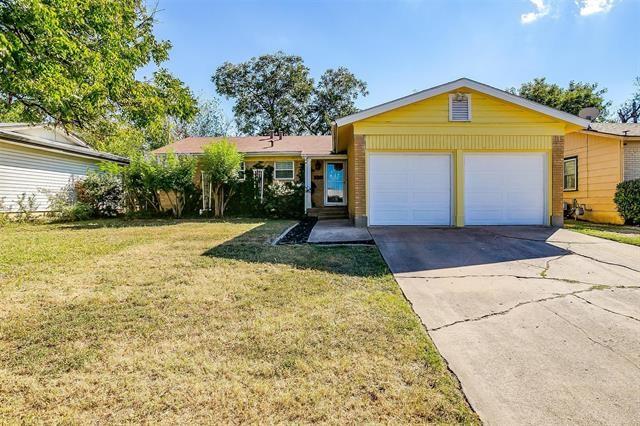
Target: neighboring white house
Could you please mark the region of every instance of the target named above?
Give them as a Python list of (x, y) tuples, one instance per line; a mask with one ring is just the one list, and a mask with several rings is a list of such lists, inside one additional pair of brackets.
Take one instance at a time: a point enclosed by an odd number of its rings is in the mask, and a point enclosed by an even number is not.
[(63, 190), (76, 180), (85, 177), (90, 170), (97, 170), (99, 162), (110, 161), (124, 165), (129, 163), (128, 159), (111, 154), (97, 151), (93, 149), (75, 135), (69, 134), (62, 130), (42, 125), (32, 125), (20, 123), (0, 123), (0, 209), (7, 211), (16, 211), (18, 207), (17, 201), (22, 197), (35, 197), (35, 211), (43, 212), (49, 210), (49, 197)]

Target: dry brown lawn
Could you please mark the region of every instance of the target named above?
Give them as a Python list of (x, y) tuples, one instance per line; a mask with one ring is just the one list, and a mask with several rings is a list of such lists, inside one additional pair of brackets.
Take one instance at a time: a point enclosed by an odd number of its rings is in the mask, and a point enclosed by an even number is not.
[(265, 243), (291, 223), (284, 221), (111, 221), (64, 225), (10, 225), (0, 229), (0, 422), (111, 423), (133, 422), (168, 423), (318, 422), (339, 423), (383, 422), (388, 423), (475, 423), (479, 420), (466, 403), (456, 383), (374, 247), (271, 246)]

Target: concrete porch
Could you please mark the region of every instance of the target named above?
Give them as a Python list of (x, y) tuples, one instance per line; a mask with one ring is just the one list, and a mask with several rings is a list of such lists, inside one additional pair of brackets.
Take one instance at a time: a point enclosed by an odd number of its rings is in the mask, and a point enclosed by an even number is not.
[(374, 241), (367, 228), (362, 227), (358, 228), (348, 219), (328, 219), (318, 221), (312, 230), (307, 241), (308, 243), (323, 244), (345, 244), (349, 243), (358, 244), (368, 243)]

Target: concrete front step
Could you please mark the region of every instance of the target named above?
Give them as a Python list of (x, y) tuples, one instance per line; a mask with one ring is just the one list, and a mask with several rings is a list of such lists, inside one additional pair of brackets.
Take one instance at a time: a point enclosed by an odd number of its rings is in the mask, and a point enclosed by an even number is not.
[(307, 214), (311, 217), (316, 217), (320, 220), (329, 219), (339, 219), (348, 217), (348, 211), (346, 207), (326, 207), (322, 208), (312, 208), (308, 210)]

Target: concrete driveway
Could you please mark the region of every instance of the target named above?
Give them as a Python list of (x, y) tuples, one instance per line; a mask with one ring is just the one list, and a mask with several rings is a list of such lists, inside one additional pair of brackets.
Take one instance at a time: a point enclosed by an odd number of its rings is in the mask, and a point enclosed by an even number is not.
[(419, 227), (372, 227), (370, 232), (401, 287), (451, 369), (457, 376), (471, 404), (485, 422), (491, 424), (637, 424), (640, 420), (640, 248), (567, 231), (540, 227), (471, 227), (459, 229), (438, 229)]

